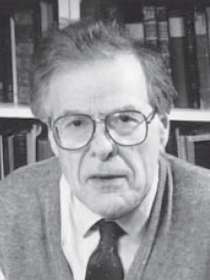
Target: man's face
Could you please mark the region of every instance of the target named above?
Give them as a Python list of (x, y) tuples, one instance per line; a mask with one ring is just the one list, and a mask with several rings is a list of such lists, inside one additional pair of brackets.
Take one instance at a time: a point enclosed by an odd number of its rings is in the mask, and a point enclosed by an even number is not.
[[(118, 218), (130, 213), (139, 206), (152, 185), (158, 162), (159, 153), (164, 144), (162, 140), (166, 131), (157, 113), (149, 125), (148, 135), (146, 139), (142, 144), (134, 146), (121, 146), (115, 143), (106, 135), (105, 130), (104, 123), (97, 123), (95, 133), (91, 142), (86, 146), (78, 150), (72, 151), (64, 150), (58, 147), (55, 142), (51, 130), (49, 134), (53, 150), (60, 160), (63, 173), (67, 180), (74, 195), (80, 200), (89, 208), (96, 213), (107, 218)], [(140, 64), (134, 56), (125, 54), (119, 56), (112, 61), (102, 61), (83, 66), (79, 69), (71, 70), (66, 69), (51, 80), (50, 88), (49, 107), (51, 108), (53, 120), (67, 113), (79, 113), (91, 115), (93, 118), (97, 119), (114, 111), (128, 109), (140, 111), (147, 116), (152, 112), (152, 108), (149, 103), (145, 78)]]

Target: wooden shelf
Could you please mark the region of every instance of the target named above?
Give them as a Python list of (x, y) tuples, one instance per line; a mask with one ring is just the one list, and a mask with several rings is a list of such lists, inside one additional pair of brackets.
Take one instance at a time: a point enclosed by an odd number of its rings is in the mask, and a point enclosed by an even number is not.
[[(183, 121), (190, 122), (210, 122), (210, 110), (194, 109), (186, 109), (174, 108), (169, 116), (171, 121), (176, 121), (185, 122)], [(29, 119), (34, 118), (34, 117), (28, 105), (17, 105), (5, 103), (3, 105), (1, 102), (0, 107), (0, 118), (18, 118)]]
[(188, 109), (174, 108), (171, 112), (170, 116), (170, 120), (172, 121), (187, 122), (210, 122), (210, 108), (209, 110), (199, 109)]
[(0, 118), (18, 118), (29, 119), (34, 118), (34, 117), (29, 107), (30, 106), (24, 105), (17, 105), (6, 103), (0, 103)]

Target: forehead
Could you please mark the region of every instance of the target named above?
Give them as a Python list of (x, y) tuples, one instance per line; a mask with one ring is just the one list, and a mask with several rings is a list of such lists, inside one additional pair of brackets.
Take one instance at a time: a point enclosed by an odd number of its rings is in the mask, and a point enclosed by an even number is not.
[(117, 55), (113, 60), (99, 61), (89, 63), (73, 69), (67, 67), (55, 75), (54, 76), (50, 83), (49, 92), (49, 106), (54, 117), (59, 116), (69, 111), (76, 111), (91, 114), (104, 114), (127, 107), (144, 111), (145, 108), (149, 106), (149, 103), (145, 76), (141, 64), (134, 55), (128, 54)]

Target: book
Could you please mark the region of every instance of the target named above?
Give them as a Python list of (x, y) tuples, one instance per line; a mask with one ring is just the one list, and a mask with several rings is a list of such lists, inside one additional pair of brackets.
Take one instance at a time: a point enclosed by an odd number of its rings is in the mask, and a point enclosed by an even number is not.
[(5, 169), (4, 167), (5, 175), (5, 176), (10, 173), (14, 170), (14, 134), (8, 134), (10, 135), (5, 135), (3, 139), (4, 143), (4, 163)]
[(188, 83), (188, 89), (189, 95), (188, 93), (189, 101), (189, 107), (194, 108), (199, 108), (200, 106), (199, 84), (198, 66), (196, 52), (196, 41), (195, 28), (194, 11), (194, 7), (191, 5), (187, 5), (186, 10), (184, 13), (185, 37), (186, 35), (186, 51), (185, 53), (187, 65), (187, 71), (186, 71)]
[(28, 8), (21, 10), (17, 10), (14, 15), (15, 27), (16, 52), (16, 66), (17, 76), (18, 94), (18, 98), (17, 102), (21, 104), (29, 104), (30, 100), (30, 94), (31, 89), (30, 84), (30, 73), (32, 65), (32, 58), (34, 50), (34, 33), (33, 31), (34, 29), (33, 10)]
[(0, 179), (3, 179), (4, 177), (4, 169), (3, 154), (3, 138), (1, 134), (0, 136)]
[(157, 43), (161, 53), (164, 60), (169, 73), (171, 74), (171, 64), (170, 59), (169, 40), (169, 35), (168, 20), (167, 7), (165, 6), (156, 6), (156, 10), (157, 26), (158, 41)]
[(13, 94), (12, 90), (13, 84), (12, 61), (11, 54), (11, 38), (10, 21), (10, 17), (7, 15), (1, 15), (0, 20), (0, 73), (0, 102), (13, 102)]
[(39, 139), (38, 137), (37, 144), (37, 161), (39, 161), (49, 158), (53, 156), (53, 153), (48, 139), (46, 138), (40, 137)]
[(182, 159), (185, 160), (187, 160), (186, 142), (186, 138), (185, 136), (181, 134), (180, 130), (181, 129), (177, 127), (176, 129), (175, 127), (175, 134), (177, 149), (177, 156)]
[(209, 51), (210, 54), (210, 3), (208, 6), (208, 3), (207, 6), (205, 6), (206, 23), (207, 29), (208, 45)]
[(41, 132), (41, 125), (39, 124), (37, 124), (33, 123), (31, 129), (26, 133), (26, 137), (27, 155), (27, 164), (29, 164), (35, 162), (37, 159), (37, 138), (38, 136)]
[(53, 7), (53, 3), (48, 2), (44, 1), (40, 1), (40, 16), (41, 32), (41, 36), (44, 37), (45, 37), (48, 31), (53, 27), (54, 23), (54, 16)]
[(14, 165), (14, 169), (16, 169), (27, 164), (27, 144), (26, 137), (27, 131), (23, 130), (18, 132), (13, 135), (13, 147)]
[(143, 16), (144, 34), (144, 40), (145, 44), (149, 45), (153, 47), (157, 47), (158, 42), (157, 25), (156, 13), (156, 9), (155, 5), (144, 5), (143, 8), (143, 12), (142, 10)]
[(18, 102), (18, 93), (17, 68), (16, 48), (16, 42), (15, 25), (15, 21), (13, 16), (12, 15), (9, 19), (10, 23), (10, 33), (11, 47), (10, 45), (11, 51), (11, 57), (12, 63), (11, 61), (12, 73), (12, 83), (11, 92), (12, 98), (9, 98), (10, 95), (8, 93), (8, 99), (15, 104), (19, 103)]
[(185, 39), (185, 32), (184, 21), (183, 16), (178, 13), (170, 13), (168, 18), (169, 28), (169, 34), (170, 38), (169, 43), (170, 50), (171, 66), (171, 70), (172, 78), (178, 94), (177, 98), (175, 102), (175, 106), (181, 108), (185, 108), (189, 107), (190, 103), (189, 104), (188, 88), (187, 69), (186, 71), (187, 65), (186, 56), (185, 51), (186, 53), (185, 44), (186, 46)]
[(187, 161), (192, 162), (190, 163), (196, 164), (196, 157), (199, 156), (195, 154), (196, 150), (196, 143), (202, 143), (209, 142), (210, 140), (210, 133), (199, 133), (199, 131), (197, 135), (186, 135), (186, 145), (187, 157)]
[(125, 25), (125, 29), (128, 33), (131, 38), (135, 40), (140, 42), (144, 42), (144, 30), (143, 23), (141, 22), (137, 22), (133, 23), (126, 23)]
[(210, 108), (210, 59), (208, 41), (207, 25), (206, 20), (205, 11), (203, 10), (196, 10), (195, 13), (195, 25), (196, 43), (197, 57), (199, 80), (200, 107), (202, 108)]

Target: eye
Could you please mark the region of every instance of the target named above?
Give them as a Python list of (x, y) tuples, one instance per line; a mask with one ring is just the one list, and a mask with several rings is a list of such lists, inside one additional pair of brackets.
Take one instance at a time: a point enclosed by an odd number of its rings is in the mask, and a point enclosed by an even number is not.
[(128, 122), (135, 121), (130, 115), (129, 115), (121, 114), (123, 115), (119, 115), (119, 120), (126, 123)]
[(76, 120), (72, 121), (72, 125), (76, 127), (78, 127), (82, 125), (82, 121), (78, 119), (79, 120)]

